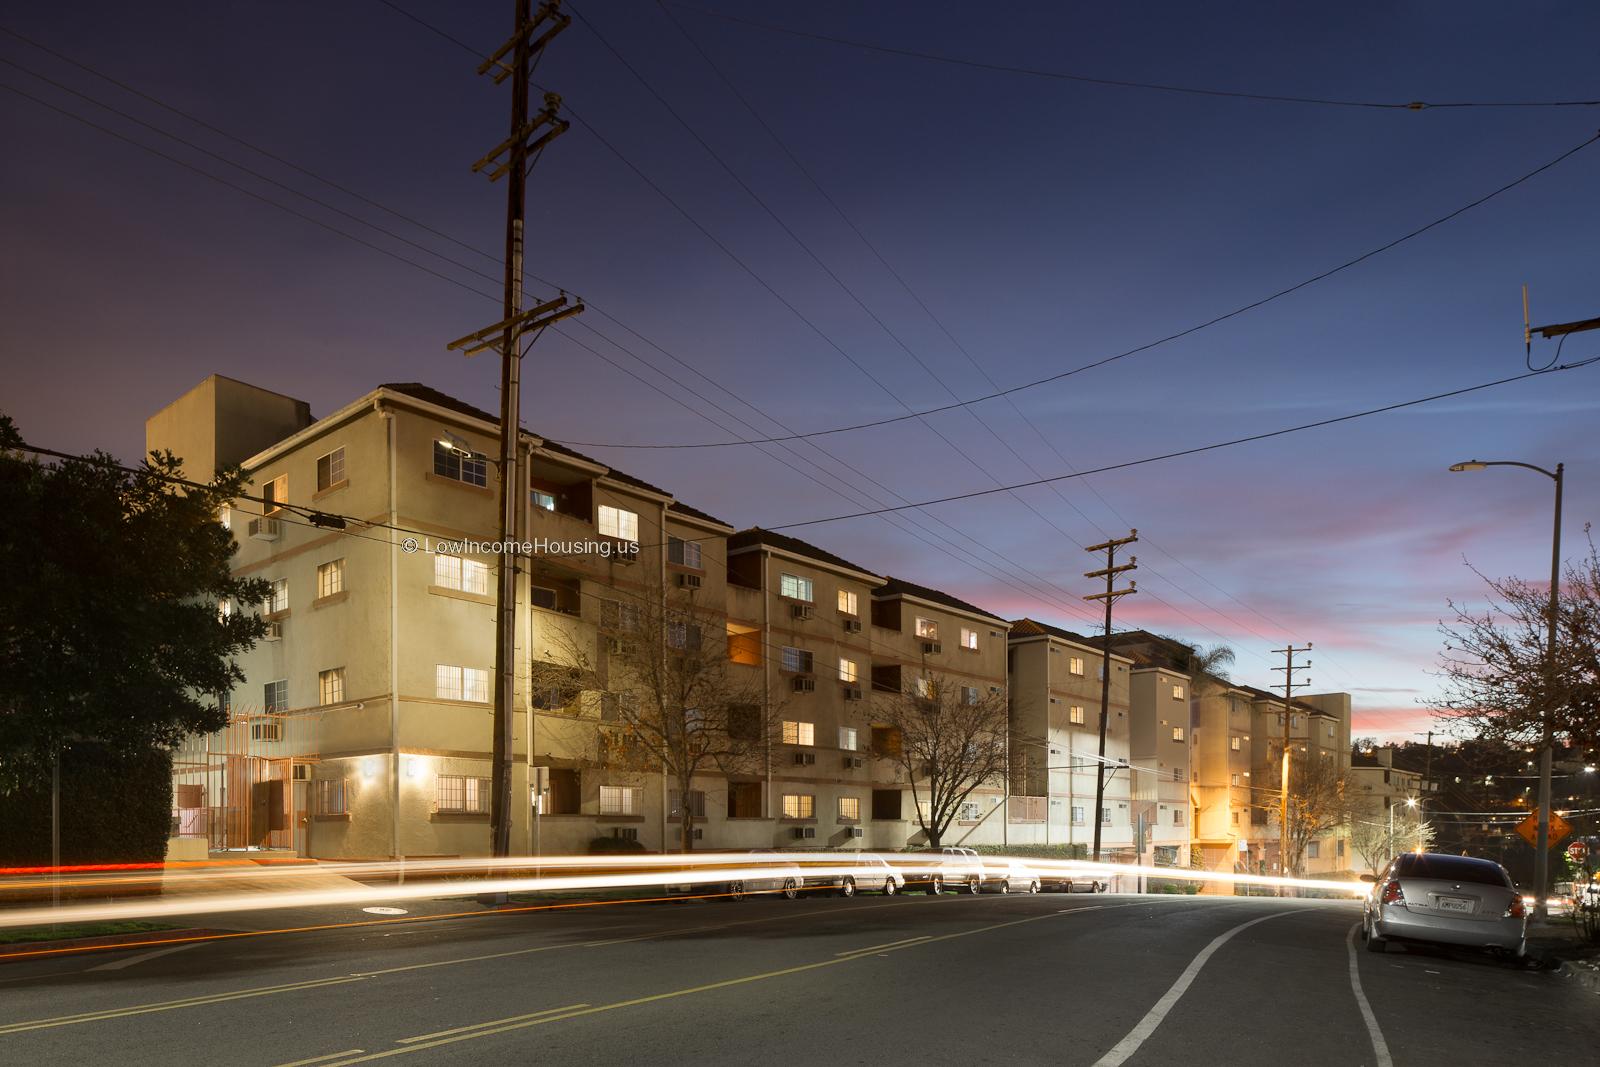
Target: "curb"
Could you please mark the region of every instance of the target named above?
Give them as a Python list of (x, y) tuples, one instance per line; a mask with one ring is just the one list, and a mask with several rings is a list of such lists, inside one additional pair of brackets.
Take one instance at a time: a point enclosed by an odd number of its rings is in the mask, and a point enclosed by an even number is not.
[(1600, 970), (1593, 966), (1584, 966), (1567, 959), (1554, 972), (1555, 977), (1572, 981), (1580, 988), (1591, 993), (1600, 994)]
[(170, 941), (182, 941), (190, 938), (227, 932), (209, 928), (184, 928), (115, 935), (50, 941), (19, 942), (0, 946), (0, 965), (66, 951), (85, 951), (123, 947), (158, 947)]

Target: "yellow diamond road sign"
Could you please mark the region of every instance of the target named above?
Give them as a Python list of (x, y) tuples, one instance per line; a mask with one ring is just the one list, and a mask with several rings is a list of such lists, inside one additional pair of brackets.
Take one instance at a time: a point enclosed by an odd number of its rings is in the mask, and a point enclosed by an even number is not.
[[(1552, 813), (1550, 819), (1548, 845), (1553, 847), (1571, 833), (1571, 825), (1557, 813)], [(1537, 847), (1538, 811), (1536, 810), (1516, 825), (1516, 830), (1532, 847)]]

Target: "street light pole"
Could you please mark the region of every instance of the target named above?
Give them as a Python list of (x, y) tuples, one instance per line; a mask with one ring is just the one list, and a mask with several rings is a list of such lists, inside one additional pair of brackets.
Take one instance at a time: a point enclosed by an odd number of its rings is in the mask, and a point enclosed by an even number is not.
[(1549, 890), (1549, 826), (1551, 802), (1556, 691), (1556, 646), (1558, 631), (1561, 525), (1564, 475), (1564, 464), (1558, 463), (1553, 471), (1531, 464), (1514, 461), (1483, 461), (1474, 460), (1452, 465), (1452, 472), (1476, 471), (1492, 466), (1513, 466), (1534, 471), (1552, 479), (1555, 485), (1551, 567), (1547, 612), (1547, 630), (1545, 652), (1545, 697), (1542, 712), (1542, 745), (1539, 768), (1538, 813), (1535, 864), (1535, 918), (1544, 918), (1547, 913), (1547, 898)]

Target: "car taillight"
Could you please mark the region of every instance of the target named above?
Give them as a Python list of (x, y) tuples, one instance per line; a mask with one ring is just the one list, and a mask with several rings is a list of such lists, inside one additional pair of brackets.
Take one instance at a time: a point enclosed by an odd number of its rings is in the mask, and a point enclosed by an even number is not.
[(1512, 917), (1519, 918), (1524, 916), (1526, 912), (1525, 903), (1522, 897), (1514, 895), (1505, 913), (1504, 917)]
[(1391, 880), (1384, 885), (1381, 898), (1383, 904), (1403, 903), (1405, 899), (1399, 881)]

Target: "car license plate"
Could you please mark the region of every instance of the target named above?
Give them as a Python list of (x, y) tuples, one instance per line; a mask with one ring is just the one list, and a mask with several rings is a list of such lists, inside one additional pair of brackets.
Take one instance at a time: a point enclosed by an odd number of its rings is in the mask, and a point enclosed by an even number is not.
[(1470, 898), (1447, 896), (1441, 896), (1436, 899), (1439, 910), (1444, 911), (1462, 913), (1472, 913), (1474, 901)]

